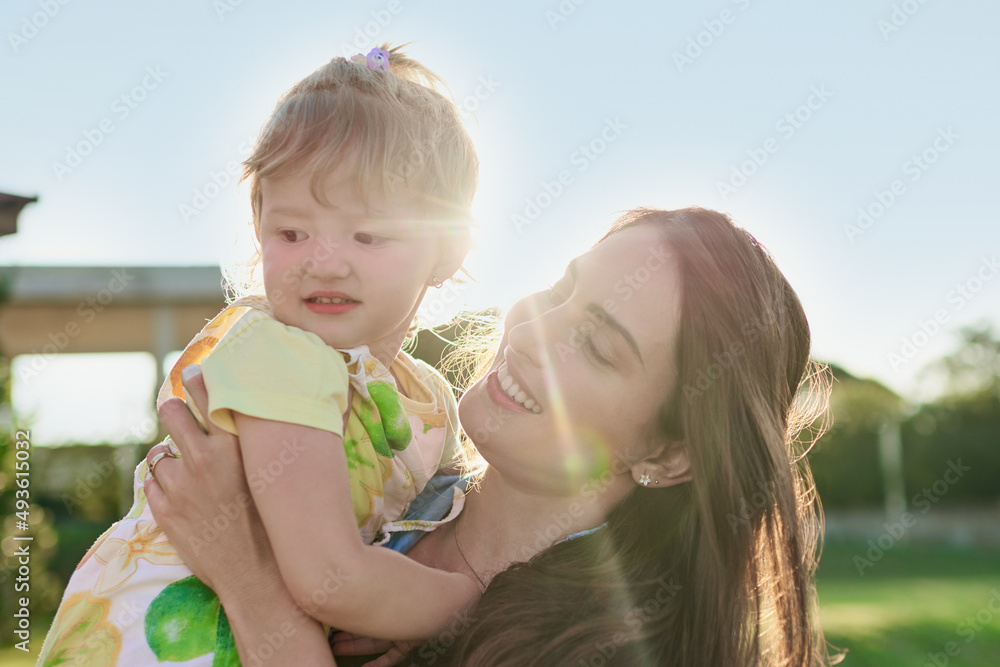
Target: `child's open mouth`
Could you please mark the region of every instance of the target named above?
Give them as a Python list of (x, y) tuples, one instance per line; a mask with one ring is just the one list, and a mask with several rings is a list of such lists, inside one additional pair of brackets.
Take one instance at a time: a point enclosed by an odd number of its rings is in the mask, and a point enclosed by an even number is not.
[(355, 303), (359, 303), (351, 299), (339, 297), (314, 297), (306, 300), (310, 302), (320, 304), (332, 304)]
[(343, 294), (326, 294), (324, 295), (313, 295), (305, 299), (305, 304), (308, 309), (313, 312), (323, 314), (339, 314), (347, 312), (353, 309), (362, 303)]

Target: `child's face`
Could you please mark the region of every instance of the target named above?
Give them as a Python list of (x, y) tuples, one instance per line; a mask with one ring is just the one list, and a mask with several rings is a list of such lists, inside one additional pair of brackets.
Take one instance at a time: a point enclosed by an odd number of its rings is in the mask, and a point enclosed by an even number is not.
[(263, 180), (259, 236), (261, 247), (265, 291), (279, 321), (317, 334), (330, 346), (344, 348), (366, 343), (376, 356), (394, 356), (412, 319), (425, 288), (438, 271), (448, 270), (440, 265), (440, 243), (425, 233), (420, 234), (423, 227), (404, 203), (371, 198), (367, 207), (358, 192), (354, 181), (336, 172), (324, 182), (328, 206), (319, 202), (312, 194), (308, 172), (291, 176)]

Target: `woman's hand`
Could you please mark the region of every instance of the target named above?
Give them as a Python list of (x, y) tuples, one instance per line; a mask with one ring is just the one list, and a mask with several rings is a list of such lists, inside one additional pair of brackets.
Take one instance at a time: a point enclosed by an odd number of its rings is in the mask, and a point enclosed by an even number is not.
[(413, 648), (419, 646), (421, 642), (412, 641), (408, 642), (393, 642), (385, 640), (362, 637), (346, 632), (337, 632), (330, 638), (330, 645), (335, 656), (367, 656), (381, 653), (381, 656), (364, 664), (363, 667), (391, 667), (402, 662)]
[[(159, 408), (159, 417), (170, 435), (179, 458), (166, 455), (155, 463), (155, 476), (146, 479), (146, 494), (154, 516), (193, 573), (222, 597), (229, 589), (242, 589), (237, 578), (245, 575), (260, 585), (280, 581), (280, 576), (264, 529), (251, 498), (245, 477), (237, 438), (210, 423), (209, 432), (204, 433), (182, 401), (172, 398)], [(185, 372), (184, 386), (202, 414), (207, 414), (207, 394), (201, 373)], [(147, 455), (147, 464), (169, 446), (163, 443), (154, 447)]]
[[(144, 486), (153, 515), (194, 574), (216, 592), (226, 612), (243, 664), (335, 666), (323, 627), (297, 607), (282, 579), (267, 536), (247, 488), (238, 439), (210, 423), (208, 434), (204, 433), (182, 401), (173, 398), (161, 406), (158, 413), (174, 444), (156, 445), (147, 456), (147, 465), (161, 454)], [(202, 414), (208, 415), (208, 400), (204, 382), (196, 367), (190, 367), (182, 374), (186, 391)]]

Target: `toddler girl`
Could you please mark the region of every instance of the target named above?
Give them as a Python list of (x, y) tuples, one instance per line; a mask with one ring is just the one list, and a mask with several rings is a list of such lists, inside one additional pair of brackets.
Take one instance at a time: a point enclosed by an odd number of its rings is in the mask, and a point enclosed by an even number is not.
[[(209, 392), (209, 420), (238, 435), (252, 498), (236, 498), (199, 537), (198, 548), (211, 548), (211, 538), (252, 501), (256, 504), (287, 585), (308, 613), (336, 627), (361, 634), (399, 639), (429, 637), (479, 594), (479, 586), (465, 576), (423, 567), (392, 551), (372, 546), (393, 531), (415, 527), (401, 519), (408, 505), (439, 467), (458, 458), (455, 402), (449, 386), (433, 369), (399, 352), (425, 290), (453, 276), (467, 254), (469, 208), (476, 184), (477, 158), (454, 104), (433, 89), (437, 77), (396, 50), (374, 49), (367, 57), (337, 58), (299, 82), (281, 98), (246, 164), (265, 297), (243, 297), (224, 310), (189, 344), (161, 390), (159, 400), (183, 395), (179, 373), (199, 362)], [(239, 665), (226, 617), (213, 593), (191, 574), (150, 515), (143, 487), (163, 454), (137, 467), (133, 510), (104, 534), (87, 553), (71, 578), (38, 664), (141, 665), (168, 661), (193, 665)], [(418, 605), (424, 610), (419, 619), (404, 611)]]

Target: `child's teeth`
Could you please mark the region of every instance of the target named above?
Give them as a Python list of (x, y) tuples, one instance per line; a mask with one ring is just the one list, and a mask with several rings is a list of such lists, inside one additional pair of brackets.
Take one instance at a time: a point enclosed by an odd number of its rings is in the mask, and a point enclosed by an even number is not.
[(498, 371), (498, 378), (501, 382), (501, 383), (509, 377), (509, 374), (506, 368), (506, 366), (502, 366)]
[(510, 397), (514, 398), (520, 390), (519, 386), (516, 382), (511, 385), (505, 391)]
[(508, 376), (501, 381), (501, 387), (506, 393), (510, 387), (514, 384), (513, 378), (508, 375)]
[(523, 391), (518, 391), (516, 395), (512, 397), (519, 403), (523, 404), (526, 398), (527, 398), (527, 394)]
[(538, 414), (542, 411), (541, 410), (540, 406), (536, 404), (531, 409), (533, 413)]
[(535, 399), (528, 398), (527, 400), (523, 402), (524, 407), (527, 409), (531, 410), (536, 404), (534, 400)]

